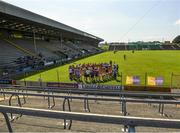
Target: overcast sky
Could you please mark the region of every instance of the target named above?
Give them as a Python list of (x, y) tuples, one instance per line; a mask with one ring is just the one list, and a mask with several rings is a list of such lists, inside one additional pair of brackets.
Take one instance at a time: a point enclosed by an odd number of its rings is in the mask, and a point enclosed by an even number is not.
[(168, 40), (172, 40), (176, 36), (180, 34), (180, 0), (4, 0), (4, 1), (26, 9), (31, 11), (53, 19), (65, 24), (69, 25), (87, 32), (102, 38), (106, 41), (110, 42), (117, 41), (146, 41), (150, 41), (157, 40), (161, 41)]

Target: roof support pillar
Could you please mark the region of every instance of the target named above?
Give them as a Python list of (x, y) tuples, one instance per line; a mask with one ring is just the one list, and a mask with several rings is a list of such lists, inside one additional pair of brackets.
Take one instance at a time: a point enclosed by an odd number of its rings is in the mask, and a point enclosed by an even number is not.
[(60, 35), (60, 39), (61, 49), (62, 47), (62, 32)]
[(36, 55), (37, 53), (37, 48), (36, 39), (36, 35), (34, 29), (33, 32), (33, 36), (34, 48)]

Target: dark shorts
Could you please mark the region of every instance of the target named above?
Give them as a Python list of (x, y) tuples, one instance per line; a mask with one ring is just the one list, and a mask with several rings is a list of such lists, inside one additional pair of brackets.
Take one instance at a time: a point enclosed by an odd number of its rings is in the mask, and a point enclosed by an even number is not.
[(84, 77), (89, 77), (89, 75), (88, 74), (84, 74)]

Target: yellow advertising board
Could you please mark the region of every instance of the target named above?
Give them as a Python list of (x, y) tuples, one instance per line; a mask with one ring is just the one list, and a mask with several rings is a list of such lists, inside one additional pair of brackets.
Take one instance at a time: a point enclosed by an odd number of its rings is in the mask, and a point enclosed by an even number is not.
[(147, 79), (147, 84), (150, 85), (155, 86), (156, 84), (156, 78), (151, 76), (148, 76)]

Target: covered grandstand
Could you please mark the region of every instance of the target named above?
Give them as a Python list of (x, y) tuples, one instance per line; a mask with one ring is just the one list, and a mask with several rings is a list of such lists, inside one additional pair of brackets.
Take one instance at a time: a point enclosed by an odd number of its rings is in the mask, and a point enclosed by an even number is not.
[(178, 35), (178, 36), (174, 38), (173, 43), (180, 44), (180, 35)]
[(54, 64), (61, 62), (83, 57), (101, 52), (101, 51), (98, 47), (99, 42), (103, 41), (103, 39), (82, 31), (66, 25), (50, 19), (34, 13), (2, 1), (0, 1), (0, 68), (3, 75), (10, 73), (24, 72), (25, 71), (40, 69), (44, 66)]

